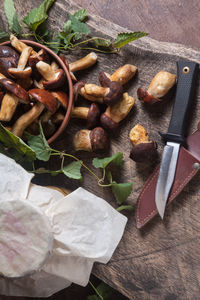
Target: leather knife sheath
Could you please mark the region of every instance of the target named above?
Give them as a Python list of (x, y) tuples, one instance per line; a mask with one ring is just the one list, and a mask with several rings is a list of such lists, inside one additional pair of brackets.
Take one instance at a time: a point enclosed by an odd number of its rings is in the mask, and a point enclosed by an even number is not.
[[(187, 149), (181, 146), (178, 159), (174, 182), (171, 189), (169, 196), (167, 205), (169, 205), (182, 190), (198, 171), (200, 168), (200, 127), (198, 124), (198, 130), (186, 138)], [(138, 198), (136, 208), (136, 226), (140, 229), (149, 222), (152, 218), (158, 214), (156, 207), (155, 200), (155, 193), (156, 187), (159, 171), (160, 166), (159, 164), (155, 170), (146, 182)]]

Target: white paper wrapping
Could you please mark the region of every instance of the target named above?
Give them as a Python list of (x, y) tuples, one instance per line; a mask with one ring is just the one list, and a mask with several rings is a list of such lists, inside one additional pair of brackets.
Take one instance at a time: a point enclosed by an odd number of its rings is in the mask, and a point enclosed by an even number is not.
[[(0, 294), (12, 296), (48, 297), (60, 290), (67, 287), (73, 282), (83, 286), (87, 285), (94, 262), (108, 263), (122, 236), (128, 219), (111, 207), (107, 202), (82, 188), (79, 188), (70, 194), (64, 197), (60, 192), (36, 185), (30, 183), (32, 176), (9, 158), (0, 155), (0, 172), (3, 172), (5, 180), (0, 186), (0, 194), (3, 192), (5, 196), (14, 197), (18, 189), (17, 194), (33, 204), (38, 206), (48, 217), (51, 223), (51, 228), (54, 238), (53, 251), (51, 256), (42, 269), (31, 276), (24, 278), (12, 280), (0, 278)], [(23, 171), (23, 177), (23, 184), (20, 184), (17, 175), (19, 169)], [(9, 193), (7, 193), (7, 184), (12, 181), (12, 188), (9, 188)], [(12, 176), (10, 170), (10, 168), (12, 164)], [(17, 180), (19, 186), (15, 185)]]

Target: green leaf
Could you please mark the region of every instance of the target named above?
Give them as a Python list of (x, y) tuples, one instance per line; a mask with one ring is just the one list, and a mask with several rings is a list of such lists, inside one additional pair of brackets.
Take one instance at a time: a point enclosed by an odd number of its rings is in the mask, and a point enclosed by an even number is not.
[(117, 183), (114, 181), (113, 180), (111, 188), (114, 195), (118, 204), (120, 204), (124, 202), (128, 197), (131, 193), (133, 185), (133, 183)]
[(2, 42), (8, 40), (9, 40), (9, 33), (6, 32), (1, 30), (0, 28), (0, 42)]
[(85, 23), (81, 22), (74, 16), (69, 13), (68, 12), (69, 19), (70, 19), (73, 32), (77, 34), (77, 37), (82, 37), (82, 35), (88, 35), (90, 33), (90, 29), (89, 28)]
[(69, 34), (70, 32), (71, 34), (72, 28), (72, 24), (71, 20), (68, 20), (64, 25), (63, 29), (65, 33)]
[(13, 23), (14, 15), (16, 14), (16, 10), (15, 9), (13, 0), (5, 0), (4, 3), (4, 10), (8, 21), (9, 27), (9, 28), (12, 32), (13, 28)]
[(112, 162), (117, 166), (122, 166), (123, 162), (123, 154), (120, 152), (119, 152), (115, 154), (110, 157), (102, 158), (103, 159), (95, 158), (94, 158), (92, 163), (94, 167), (99, 168), (105, 168)]
[(42, 129), (41, 122), (39, 123), (40, 133), (40, 134), (36, 136), (31, 135), (27, 133), (26, 134), (28, 146), (29, 145), (33, 151), (35, 151), (37, 159), (44, 161), (48, 161), (51, 155), (51, 149), (48, 144), (45, 137)]
[(92, 295), (87, 297), (87, 300), (109, 300), (111, 297), (113, 293), (113, 289), (108, 285), (103, 282), (102, 282), (95, 288), (93, 284), (90, 281), (90, 283), (94, 290), (96, 294), (97, 295)]
[(55, 0), (44, 0), (40, 6), (30, 11), (28, 15), (24, 17), (23, 21), (29, 28), (35, 32), (40, 24), (41, 24), (46, 20), (48, 16), (47, 13), (49, 9), (53, 4)]
[(123, 32), (125, 33), (120, 33), (118, 34), (116, 39), (112, 42), (113, 47), (118, 48), (120, 48), (125, 45), (129, 43), (130, 42), (145, 36), (148, 34), (144, 32)]
[(122, 205), (120, 206), (116, 209), (118, 212), (119, 212), (123, 210), (125, 210), (134, 211), (135, 209), (136, 208), (131, 205)]
[(11, 157), (17, 161), (21, 161), (26, 160), (30, 162), (32, 162), (36, 159), (36, 155), (34, 151), (19, 138), (9, 131), (0, 123), (0, 140), (1, 144), (0, 151), (1, 153), (6, 154), (10, 157)]
[(94, 39), (93, 41), (96, 47), (101, 47), (108, 48), (112, 46), (112, 42), (106, 39), (100, 38), (94, 38)]
[(77, 11), (76, 11), (73, 16), (79, 21), (82, 22), (85, 20), (88, 15), (88, 11), (85, 9), (81, 9)]
[(22, 29), (21, 25), (20, 24), (16, 13), (15, 12), (13, 19), (13, 30), (17, 35), (21, 35)]
[(63, 167), (62, 171), (67, 177), (79, 180), (83, 178), (82, 177), (80, 170), (82, 165), (78, 161), (74, 161), (76, 162), (73, 162), (64, 167)]

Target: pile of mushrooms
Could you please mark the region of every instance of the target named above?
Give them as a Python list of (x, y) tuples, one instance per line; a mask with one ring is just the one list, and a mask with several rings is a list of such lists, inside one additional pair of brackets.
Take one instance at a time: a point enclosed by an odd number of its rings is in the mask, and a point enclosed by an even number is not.
[[(0, 101), (1, 105), (0, 110), (0, 120), (14, 134), (22, 138), (25, 130), (33, 134), (38, 134), (39, 130), (39, 119), (41, 120), (45, 134), (47, 138), (53, 134), (64, 118), (65, 112), (68, 106), (68, 94), (65, 73), (43, 48), (37, 52), (31, 47), (19, 40), (12, 34), (10, 37), (11, 46), (0, 46)], [(61, 58), (67, 66), (74, 81), (76, 79), (73, 72), (92, 66), (96, 61), (97, 57), (95, 53), (91, 53), (79, 60), (68, 64), (64, 56)], [(92, 127), (95, 118), (93, 112), (96, 108), (93, 106), (85, 112), (84, 118), (88, 120), (88, 126)]]
[[(93, 151), (102, 150), (108, 147), (108, 133), (115, 133), (121, 122), (129, 113), (134, 105), (135, 99), (126, 92), (123, 92), (123, 86), (136, 74), (137, 68), (135, 65), (127, 64), (117, 69), (112, 75), (102, 72), (99, 75), (99, 79), (100, 85), (79, 81), (74, 86), (75, 100), (80, 95), (90, 102), (92, 102), (90, 108), (80, 107), (74, 107), (72, 113), (72, 117), (87, 119), (87, 129), (84, 129), (77, 132), (74, 138), (74, 147), (75, 151), (81, 150), (88, 151)], [(107, 106), (103, 113), (100, 113), (105, 105)], [(101, 106), (101, 109), (98, 107)]]

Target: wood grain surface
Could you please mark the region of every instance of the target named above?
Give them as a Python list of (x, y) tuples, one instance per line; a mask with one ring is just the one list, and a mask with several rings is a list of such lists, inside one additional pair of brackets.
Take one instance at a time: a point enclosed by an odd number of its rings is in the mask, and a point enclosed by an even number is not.
[[(108, 265), (96, 264), (93, 270), (95, 275), (122, 293), (130, 299), (153, 299), (169, 300), (182, 299), (199, 299), (200, 291), (200, 206), (199, 201), (200, 191), (199, 186), (200, 174), (198, 174), (176, 200), (167, 210), (164, 222), (157, 218), (142, 231), (137, 230), (135, 224), (135, 217), (133, 213), (127, 214), (129, 220), (123, 238)], [(134, 205), (144, 183), (153, 170), (160, 158), (163, 148), (163, 144), (157, 131), (166, 131), (169, 123), (174, 95), (174, 90), (169, 97), (169, 101), (157, 107), (146, 108), (136, 99), (136, 104), (129, 116), (122, 124), (117, 136), (111, 138), (110, 150), (98, 156), (102, 157), (122, 150), (125, 160), (122, 170), (113, 169), (114, 178), (119, 182), (133, 181), (134, 185), (132, 193), (127, 202)], [(124, 48), (120, 54), (104, 55), (98, 53), (98, 64), (91, 69), (77, 74), (78, 79), (83, 79), (98, 84), (98, 72), (105, 71), (111, 73), (120, 66), (126, 63), (130, 63), (138, 66), (138, 74), (124, 89), (136, 98), (136, 92), (138, 87), (147, 87), (153, 76), (162, 69), (176, 74), (176, 61), (181, 57), (200, 62), (200, 51), (189, 47), (157, 41), (147, 37), (137, 41)], [(158, 157), (156, 161), (150, 161), (146, 163), (136, 164), (128, 158), (131, 147), (128, 137), (129, 131), (138, 122), (148, 129), (151, 139), (158, 141)], [(74, 189), (81, 185), (85, 188), (108, 201), (112, 206), (116, 207), (115, 201), (109, 189), (99, 188), (95, 179), (87, 171), (83, 170), (84, 177), (83, 182), (75, 182), (61, 176), (54, 177), (46, 176), (36, 176), (34, 182), (43, 185), (51, 185)], [(58, 0), (51, 11), (49, 20), (51, 27), (55, 30), (61, 28), (67, 17), (67, 11), (74, 11), (78, 8), (72, 2), (65, 0)], [(74, 154), (72, 147), (74, 133), (85, 127), (83, 122), (71, 120), (65, 131), (52, 146), (58, 149)], [(88, 22), (96, 35), (107, 35), (113, 37), (119, 32), (124, 31), (123, 28), (99, 17), (91, 15)], [(192, 132), (196, 128), (200, 114), (200, 90), (198, 84), (191, 123), (188, 127), (188, 132)], [(23, 16), (26, 12), (40, 1), (36, 0), (34, 3), (20, 0), (16, 0), (19, 14)], [(92, 158), (97, 154), (80, 152), (76, 154), (101, 177), (101, 172), (94, 169), (91, 165)], [(76, 52), (68, 56), (69, 62), (81, 57), (83, 53)], [(58, 165), (58, 161), (51, 160), (48, 167), (54, 170)], [(5, 18), (2, 14), (2, 23), (6, 24)], [(85, 104), (81, 98), (78, 104)]]

